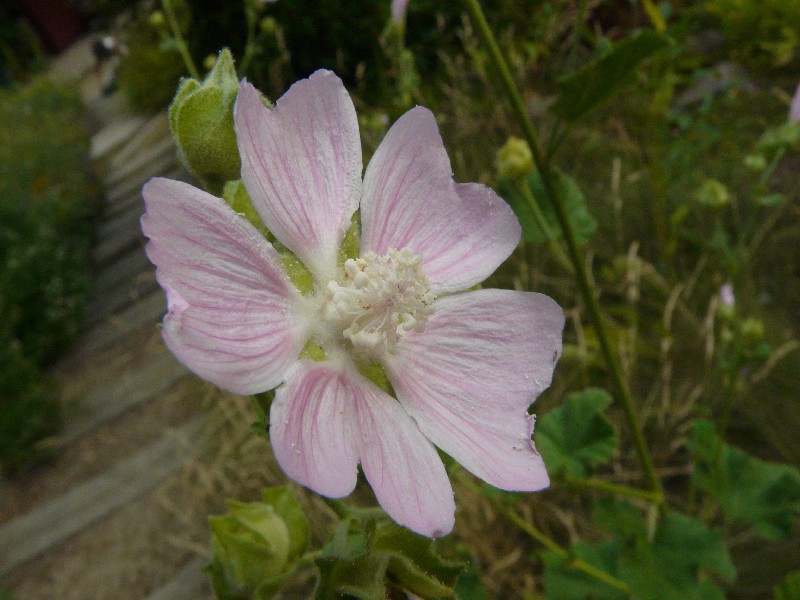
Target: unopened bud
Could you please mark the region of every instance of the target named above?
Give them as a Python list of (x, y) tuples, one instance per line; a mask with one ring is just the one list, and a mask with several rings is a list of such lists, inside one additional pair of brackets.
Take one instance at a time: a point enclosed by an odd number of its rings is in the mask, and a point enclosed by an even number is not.
[(156, 28), (160, 28), (164, 26), (166, 22), (164, 14), (160, 11), (156, 10), (156, 11), (152, 12), (149, 17), (149, 21), (150, 25)]
[(239, 84), (230, 50), (224, 49), (220, 53), (204, 81), (184, 78), (169, 110), (170, 126), (177, 145), (180, 158), (191, 172), (213, 193), (219, 195), (226, 181), (239, 179), (241, 166), (234, 129), (233, 108), (238, 92)]
[(696, 199), (701, 204), (713, 208), (720, 208), (730, 204), (730, 194), (727, 187), (716, 179), (708, 178), (701, 186), (696, 195)]
[(272, 17), (267, 16), (260, 20), (260, 27), (263, 33), (270, 36), (274, 34), (277, 28), (277, 24), (276, 20)]
[(524, 140), (511, 136), (497, 153), (496, 166), (499, 176), (506, 179), (519, 179), (525, 177), (534, 167), (532, 154), (528, 143)]

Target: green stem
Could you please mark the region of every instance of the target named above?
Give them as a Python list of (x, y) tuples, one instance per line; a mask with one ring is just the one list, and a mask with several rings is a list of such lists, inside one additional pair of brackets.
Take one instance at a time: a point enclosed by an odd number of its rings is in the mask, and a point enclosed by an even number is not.
[(539, 530), (511, 508), (502, 507), (504, 514), (522, 530), (532, 538), (543, 545), (549, 550), (561, 558), (566, 560), (566, 566), (584, 573), (629, 595), (630, 591), (625, 582), (586, 562), (573, 556), (565, 549)]
[(172, 9), (171, 0), (163, 0), (163, 6), (172, 35), (177, 47), (177, 49), (182, 58), (189, 73), (195, 79), (200, 79), (200, 75), (190, 54), (187, 46), (184, 40), (174, 13)]
[(579, 287), (587, 307), (589, 317), (595, 328), (603, 357), (608, 366), (617, 394), (617, 399), (621, 404), (634, 440), (635, 447), (649, 486), (653, 492), (663, 495), (663, 491), (633, 405), (632, 399), (617, 359), (613, 351), (601, 311), (574, 233), (563, 203), (559, 197), (550, 166), (542, 157), (536, 132), (527, 114), (521, 95), (514, 82), (507, 64), (489, 27), (478, 0), (463, 0), (478, 34), (486, 45), (500, 77), (513, 109), (531, 149), (535, 164), (541, 176), (545, 192), (551, 202), (566, 242), (570, 258), (574, 266)]
[[(565, 566), (583, 572), (592, 577), (626, 593), (630, 593), (626, 583), (572, 555), (554, 540), (540, 531), (512, 508), (506, 505), (502, 498), (490, 498), (491, 502), (510, 520), (514, 523), (527, 535), (561, 558), (566, 560)], [(480, 495), (480, 489), (465, 473), (462, 467), (456, 463), (449, 471), (451, 476), (455, 478), (465, 487), (475, 494)]]
[(567, 257), (558, 241), (552, 233), (536, 200), (529, 186), (525, 180), (519, 180), (518, 187), (530, 207), (537, 225), (540, 229), (547, 240), (547, 244), (553, 256), (561, 266), (569, 272), (574, 274), (574, 269), (568, 257)]
[(578, 488), (583, 488), (597, 490), (628, 497), (643, 499), (655, 505), (660, 505), (664, 503), (664, 498), (657, 492), (649, 491), (629, 486), (618, 484), (595, 478), (584, 479), (566, 475), (563, 482), (568, 486)]
[(255, 54), (255, 29), (257, 17), (256, 13), (246, 5), (247, 38), (243, 57), (239, 69), (239, 76), (244, 77), (254, 54)]

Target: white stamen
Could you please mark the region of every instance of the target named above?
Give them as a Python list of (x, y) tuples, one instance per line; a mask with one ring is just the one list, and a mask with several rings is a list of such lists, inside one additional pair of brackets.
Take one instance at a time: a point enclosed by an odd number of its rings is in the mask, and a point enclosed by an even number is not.
[(414, 254), (408, 247), (398, 251), (391, 247), (386, 255), (378, 256), (373, 252), (368, 252), (362, 258), (346, 260), (344, 267), (344, 275), (341, 281), (329, 281), (327, 288), (323, 316), (329, 322), (341, 327), (342, 336), (350, 340), (357, 349), (364, 350), (377, 357), (388, 351), (392, 351), (401, 337), (408, 331), (423, 331), (428, 319), (434, 312), (434, 297), (421, 266), (422, 257)]

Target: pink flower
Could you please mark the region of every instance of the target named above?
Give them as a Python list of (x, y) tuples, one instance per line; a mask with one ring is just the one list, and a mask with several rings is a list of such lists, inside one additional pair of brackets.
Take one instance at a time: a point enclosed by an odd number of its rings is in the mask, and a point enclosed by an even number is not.
[[(251, 394), (277, 388), (270, 414), (270, 436), (276, 458), (289, 477), (323, 495), (343, 498), (355, 488), (359, 462), (383, 509), (399, 523), (427, 536), (442, 536), (453, 528), (455, 507), (452, 489), (436, 445), (486, 482), (505, 490), (536, 491), (549, 485), (548, 475), (531, 439), (534, 421), (526, 409), (549, 384), (560, 351), (563, 313), (554, 301), (541, 294), (489, 289), (465, 292), (491, 274), (519, 243), (520, 225), (507, 204), (485, 185), (456, 183), (434, 117), (426, 108), (415, 107), (395, 123), (372, 158), (362, 180), (361, 149), (355, 107), (339, 79), (331, 72), (319, 71), (295, 85), (269, 110), (252, 85), (242, 82), (235, 109), (235, 126), (242, 163), (242, 177), (256, 210), (278, 241), (304, 263), (314, 278), (313, 289), (301, 293), (290, 280), (278, 250), (222, 200), (182, 182), (155, 178), (142, 189), (147, 207), (141, 226), (150, 240), (146, 249), (169, 300), (162, 334), (169, 349), (196, 374), (233, 393)], [(360, 257), (342, 261), (340, 246), (356, 209), (360, 211)], [(380, 385), (382, 372), (391, 384)]]
[(404, 21), (406, 13), (409, 0), (392, 0), (391, 5), (391, 9), (392, 17), (395, 21), (400, 22)]
[(800, 85), (798, 85), (792, 100), (790, 108), (789, 121), (793, 122), (800, 121)]
[(719, 296), (720, 294), (720, 300), (723, 306), (728, 307), (733, 307), (735, 304), (735, 298), (733, 285), (729, 283), (725, 283), (720, 289)]

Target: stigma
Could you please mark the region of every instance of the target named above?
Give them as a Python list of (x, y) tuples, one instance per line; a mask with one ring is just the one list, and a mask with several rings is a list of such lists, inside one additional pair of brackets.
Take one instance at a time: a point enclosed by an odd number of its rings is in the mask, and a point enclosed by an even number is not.
[(345, 262), (343, 275), (337, 280), (331, 280), (326, 286), (323, 319), (341, 331), (341, 338), (350, 342), (354, 350), (365, 352), (375, 358), (393, 350), (404, 334), (410, 331), (422, 332), (434, 310), (434, 297), (425, 274), (421, 267), (422, 257), (413, 253), (408, 247), (398, 250), (390, 248), (385, 255), (379, 256), (371, 251), (356, 259), (349, 259)]

